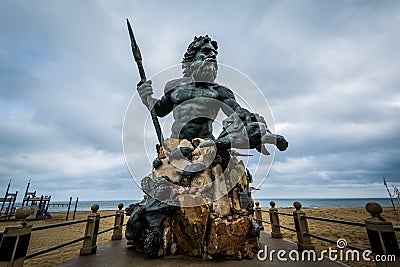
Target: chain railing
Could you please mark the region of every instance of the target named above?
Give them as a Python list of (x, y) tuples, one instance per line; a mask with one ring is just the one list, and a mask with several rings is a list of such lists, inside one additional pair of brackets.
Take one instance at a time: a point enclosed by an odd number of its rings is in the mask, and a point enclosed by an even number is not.
[[(30, 208), (25, 206), (19, 208), (15, 213), (15, 217), (22, 222), (18, 224), (6, 227), (4, 231), (0, 232), (0, 266), (12, 266), (14, 267), (23, 266), (24, 260), (29, 259), (78, 242), (83, 241), (82, 247), (80, 250), (80, 255), (95, 254), (97, 249), (97, 236), (110, 231), (114, 231), (111, 238), (113, 240), (118, 240), (122, 239), (122, 232), (124, 225), (124, 217), (123, 204), (120, 203), (115, 214), (101, 216), (98, 212), (99, 208), (99, 204), (92, 204), (91, 209), (92, 213), (88, 215), (87, 219), (73, 221), (34, 227), (25, 221), (31, 212)], [(82, 223), (86, 223), (86, 228), (84, 236), (76, 239), (72, 240), (50, 247), (28, 254), (27, 253), (32, 231), (33, 232), (46, 230), (52, 228), (63, 227)], [(99, 231), (100, 220), (111, 217), (115, 217), (114, 226), (105, 230)]]
[[(395, 226), (389, 221), (381, 216), (383, 209), (378, 203), (372, 202), (368, 202), (366, 205), (366, 209), (371, 215), (371, 217), (365, 220), (365, 223), (327, 218), (310, 216), (306, 216), (305, 212), (300, 208), (302, 207), (301, 203), (297, 201), (293, 203), (295, 211), (292, 213), (279, 212), (274, 201), (270, 201), (270, 205), (271, 207), (267, 210), (262, 209), (259, 205), (259, 201), (255, 203), (255, 220), (262, 228), (264, 223), (271, 224), (271, 238), (282, 238), (281, 228), (298, 233), (297, 234), (297, 243), (299, 251), (308, 250), (313, 250), (315, 249), (311, 239), (313, 238), (327, 242), (337, 244), (338, 241), (333, 240), (326, 237), (316, 235), (310, 233), (308, 225), (308, 220), (322, 221), (365, 228), (367, 233), (372, 253), (375, 255), (393, 255), (396, 257), (400, 257), (400, 251), (398, 242), (394, 231), (400, 231), (400, 226)], [(279, 224), (279, 215), (293, 217), (295, 229)], [(368, 249), (361, 248), (350, 244), (346, 244), (346, 248), (353, 249), (363, 252)], [(263, 213), (269, 213), (269, 221), (263, 219)]]

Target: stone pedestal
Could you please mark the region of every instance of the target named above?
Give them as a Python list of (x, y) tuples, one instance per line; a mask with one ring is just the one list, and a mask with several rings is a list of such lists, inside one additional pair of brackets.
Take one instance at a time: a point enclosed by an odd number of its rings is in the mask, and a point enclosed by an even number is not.
[[(252, 258), (259, 248), (258, 239), (260, 228), (253, 220), (253, 201), (251, 197), (250, 186), (251, 177), (248, 177), (244, 164), (235, 157), (229, 150), (217, 151), (215, 147), (200, 147), (205, 140), (195, 139), (190, 142), (187, 140), (167, 139), (165, 145), (168, 151), (158, 147), (158, 156), (153, 163), (154, 168), (151, 174), (143, 179), (142, 188), (152, 201), (150, 205), (143, 202), (141, 210), (141, 215), (148, 209), (154, 213), (154, 207), (165, 205), (177, 206), (173, 213), (165, 214), (160, 207), (160, 212), (166, 216), (156, 217), (148, 212), (147, 222), (160, 222), (159, 231), (161, 235), (159, 256), (166, 255), (180, 254), (197, 257), (201, 257), (206, 260), (215, 260)], [(136, 233), (139, 228), (145, 226), (140, 224), (134, 229), (129, 227), (141, 220), (134, 221), (135, 214), (131, 214), (132, 223), (128, 222), (127, 230)], [(156, 219), (162, 217), (162, 222)], [(157, 201), (160, 204), (154, 205)]]
[(233, 259), (252, 258), (254, 254), (259, 249), (257, 237), (251, 234), (253, 225), (252, 222), (252, 216), (237, 216), (237, 218), (218, 218), (212, 221), (209, 228), (209, 232), (207, 238), (207, 243), (203, 258), (218, 260), (221, 259)]

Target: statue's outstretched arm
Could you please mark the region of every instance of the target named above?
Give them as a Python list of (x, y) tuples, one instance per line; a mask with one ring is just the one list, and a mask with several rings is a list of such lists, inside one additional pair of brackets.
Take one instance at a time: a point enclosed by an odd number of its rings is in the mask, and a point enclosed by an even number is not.
[[(255, 148), (260, 152), (266, 155), (270, 154), (265, 147), (264, 144), (268, 143), (271, 144), (275, 144), (279, 150), (284, 151), (288, 147), (288, 143), (283, 136), (271, 133), (267, 126), (265, 119), (260, 114), (253, 113), (242, 107), (236, 102), (234, 95), (230, 89), (222, 86), (219, 89), (219, 94), (223, 103), (222, 108), (223, 112), (229, 117), (223, 121), (223, 131), (215, 142), (216, 146), (222, 148)], [(204, 144), (205, 147), (208, 144)]]

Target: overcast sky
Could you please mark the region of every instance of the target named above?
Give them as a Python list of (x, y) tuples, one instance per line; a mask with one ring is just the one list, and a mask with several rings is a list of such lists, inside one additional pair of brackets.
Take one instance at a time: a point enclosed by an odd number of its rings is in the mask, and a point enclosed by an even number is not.
[[(288, 151), (275, 153), (275, 159), (267, 178), (254, 198), (290, 198), (323, 197), (327, 198), (386, 197), (387, 193), (382, 182), (382, 176), (391, 184), (400, 186), (400, 62), (400, 3), (396, 1), (255, 1), (233, 5), (228, 1), (9, 1), (2, 0), (0, 6), (0, 194), (4, 194), (8, 181), (12, 179), (11, 191), (19, 190), (22, 195), (28, 180), (32, 178), (31, 189), (59, 200), (66, 200), (71, 196), (85, 200), (118, 199), (140, 199), (142, 194), (127, 168), (123, 154), (122, 133), (125, 112), (133, 96), (132, 104), (139, 105), (135, 123), (142, 136), (146, 118), (146, 110), (134, 94), (139, 77), (132, 55), (125, 19), (130, 18), (140, 47), (148, 77), (180, 62), (187, 47), (195, 35), (208, 34), (219, 43), (218, 61), (241, 71), (259, 87), (270, 105), (275, 121), (275, 131), (285, 136), (289, 142)], [(136, 172), (141, 173), (151, 172), (151, 161), (144, 151), (138, 150)], [(145, 142), (155, 144), (157, 140), (152, 133)], [(154, 88), (156, 98), (162, 95), (162, 88)], [(240, 95), (251, 104), (251, 97)], [(142, 137), (132, 143), (143, 144)]]

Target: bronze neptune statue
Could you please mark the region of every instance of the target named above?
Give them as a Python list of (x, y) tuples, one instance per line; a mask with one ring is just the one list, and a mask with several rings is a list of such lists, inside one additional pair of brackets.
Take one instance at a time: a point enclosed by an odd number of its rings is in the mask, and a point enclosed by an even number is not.
[[(218, 72), (217, 56), (218, 52), (218, 44), (208, 36), (195, 37), (188, 47), (182, 61), (183, 77), (166, 82), (163, 95), (159, 100), (153, 97), (152, 81), (146, 79), (142, 65), (140, 53), (128, 21), (134, 57), (139, 67), (141, 79), (137, 89), (144, 105), (150, 110), (159, 141), (157, 148), (157, 158), (153, 160), (152, 172), (141, 180), (141, 186), (146, 196), (140, 203), (132, 204), (126, 211), (130, 215), (126, 231), (126, 239), (149, 257), (172, 255), (178, 253), (210, 260), (252, 258), (258, 250), (258, 237), (260, 228), (253, 218), (253, 203), (250, 186), (252, 176), (232, 148), (256, 149), (265, 155), (269, 154), (264, 144), (275, 144), (279, 150), (284, 151), (288, 147), (288, 143), (283, 136), (271, 133), (263, 117), (240, 106), (236, 100), (233, 92), (227, 87), (215, 82)], [(163, 117), (171, 113), (174, 119), (170, 138), (164, 139), (157, 117)], [(212, 125), (221, 110), (226, 116), (221, 134), (216, 138), (213, 133)]]

